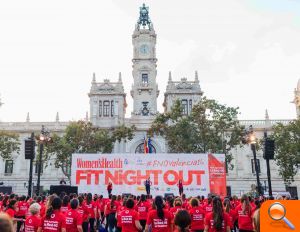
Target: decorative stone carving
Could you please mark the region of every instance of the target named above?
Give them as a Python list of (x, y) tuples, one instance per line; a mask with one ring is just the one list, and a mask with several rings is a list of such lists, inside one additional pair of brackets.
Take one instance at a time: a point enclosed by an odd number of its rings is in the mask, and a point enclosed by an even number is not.
[(101, 84), (98, 88), (98, 90), (103, 91), (112, 91), (114, 90), (114, 86), (109, 83), (111, 82), (107, 79), (105, 79), (103, 84)]
[(193, 88), (192, 84), (188, 83), (186, 78), (182, 78), (180, 83), (176, 85), (176, 88), (179, 89), (192, 89)]

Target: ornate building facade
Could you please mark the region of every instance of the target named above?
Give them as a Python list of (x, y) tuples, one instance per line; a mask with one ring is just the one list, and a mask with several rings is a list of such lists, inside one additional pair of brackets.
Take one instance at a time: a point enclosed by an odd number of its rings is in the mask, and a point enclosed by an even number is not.
[[(124, 124), (128, 126), (134, 125), (137, 129), (134, 138), (127, 142), (117, 142), (114, 147), (113, 153), (138, 153), (143, 152), (143, 143), (147, 132), (158, 112), (157, 107), (157, 98), (160, 93), (156, 79), (157, 73), (157, 67), (156, 46), (157, 36), (149, 16), (149, 9), (143, 5), (140, 9), (140, 16), (134, 30), (132, 37), (133, 52), (132, 67), (133, 84), (130, 94), (133, 99), (133, 110), (130, 118), (125, 118), (127, 103), (121, 74), (120, 72), (116, 83), (106, 79), (102, 82), (97, 82), (95, 73), (93, 74), (90, 92), (88, 94), (90, 101), (90, 117), (85, 118), (95, 126), (103, 128), (112, 128)], [(24, 139), (30, 136), (31, 132), (39, 132), (43, 125), (53, 133), (62, 134), (69, 122), (60, 122), (58, 113), (53, 122), (30, 122), (29, 114), (24, 123), (10, 122), (0, 122), (0, 130), (14, 131), (20, 135), (21, 147), (20, 154), (13, 154), (12, 160), (0, 160), (0, 179), (8, 186), (12, 186), (14, 192), (26, 194), (29, 174), (29, 161), (24, 159)], [(235, 148), (233, 152), (233, 170), (229, 170), (227, 174), (228, 193), (239, 195), (250, 191), (252, 185), (256, 183), (256, 179), (252, 152), (249, 147)], [(193, 106), (200, 100), (203, 94), (197, 71), (192, 81), (185, 77), (177, 81), (173, 79), (170, 71), (168, 82), (164, 96), (163, 106), (165, 111), (169, 111), (177, 99), (181, 101), (184, 114), (190, 114)], [(264, 120), (241, 120), (240, 123), (246, 127), (252, 125), (258, 138), (262, 138), (264, 131), (271, 133), (274, 125), (279, 122), (286, 124), (292, 120), (270, 120), (267, 111)], [(54, 167), (51, 160), (47, 167), (42, 170), (41, 183), (44, 190), (48, 190), (50, 185), (57, 184), (63, 176), (62, 172)], [(274, 191), (287, 191), (281, 178), (278, 174), (278, 170), (275, 162), (271, 161), (272, 182)], [(156, 153), (164, 153), (169, 151), (165, 139), (157, 136), (152, 139), (152, 150)], [(262, 152), (258, 152), (258, 163), (262, 185), (264, 188), (267, 179), (265, 162), (262, 156)], [(300, 79), (295, 92), (294, 104), (297, 110), (297, 117), (300, 117)], [(296, 194), (300, 184), (300, 176), (297, 175), (293, 184), (290, 189)], [(36, 186), (37, 168), (34, 167), (34, 183)]]

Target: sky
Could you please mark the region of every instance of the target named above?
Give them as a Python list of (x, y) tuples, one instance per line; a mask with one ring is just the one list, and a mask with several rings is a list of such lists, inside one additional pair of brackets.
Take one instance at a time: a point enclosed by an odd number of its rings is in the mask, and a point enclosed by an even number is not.
[(183, 76), (193, 81), (195, 69), (199, 74), (200, 85), (206, 96), (229, 106), (240, 107), (240, 119), (264, 119), (266, 108), (271, 119), (290, 119), (296, 117), (295, 106), (291, 103), (300, 73), (300, 2), (296, 0), (175, 0), (101, 0), (50, 0), (12, 0), (0, 2), (0, 89), (1, 99), (4, 104), (0, 109), (0, 122), (26, 121), (27, 111), (31, 121), (54, 121), (58, 111), (61, 121), (77, 120), (85, 118), (86, 113), (89, 109), (89, 100), (88, 95), (94, 71), (98, 82), (108, 77), (111, 81), (118, 81), (118, 73), (121, 72), (127, 97), (128, 106), (126, 112), (128, 118), (132, 110), (131, 86), (133, 82), (132, 71), (132, 43), (131, 38), (139, 13), (139, 7), (144, 2), (149, 6), (150, 16), (157, 34), (157, 80), (159, 87), (158, 109), (162, 112), (163, 95), (168, 79), (168, 72), (172, 71), (173, 80), (180, 80)]

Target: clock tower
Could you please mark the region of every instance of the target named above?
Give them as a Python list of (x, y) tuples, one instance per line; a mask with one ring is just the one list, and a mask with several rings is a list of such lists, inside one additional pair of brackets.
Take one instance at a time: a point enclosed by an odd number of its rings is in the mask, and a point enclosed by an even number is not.
[(134, 81), (132, 86), (131, 95), (133, 98), (133, 108), (132, 117), (136, 119), (141, 119), (145, 120), (153, 118), (157, 113), (157, 98), (159, 94), (158, 87), (156, 81), (157, 72), (156, 45), (156, 34), (154, 30), (153, 25), (149, 17), (149, 8), (144, 5), (140, 9), (140, 15), (133, 34), (132, 36), (133, 50), (133, 60), (132, 58), (133, 65), (133, 69), (132, 73)]

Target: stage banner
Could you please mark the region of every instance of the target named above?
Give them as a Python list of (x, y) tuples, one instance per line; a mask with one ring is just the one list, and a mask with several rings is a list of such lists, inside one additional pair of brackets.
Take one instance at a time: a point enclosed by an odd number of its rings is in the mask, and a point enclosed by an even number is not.
[(178, 181), (181, 179), (183, 183), (184, 193), (188, 196), (195, 196), (202, 195), (206, 196), (210, 193), (226, 196), (226, 185), (225, 154), (173, 154), (164, 153), (160, 154), (73, 154), (72, 159), (72, 185), (78, 186), (78, 193), (95, 193), (107, 196), (106, 186), (111, 181), (113, 185), (113, 194), (132, 193), (130, 194), (139, 195), (145, 192), (144, 182), (149, 176), (151, 183), (151, 194), (156, 195), (163, 195), (166, 193), (172, 193), (178, 196)]

